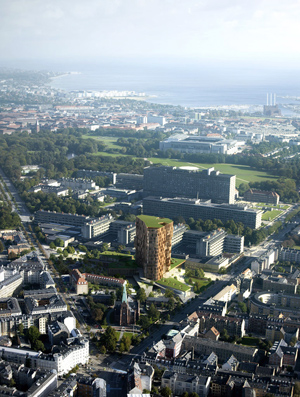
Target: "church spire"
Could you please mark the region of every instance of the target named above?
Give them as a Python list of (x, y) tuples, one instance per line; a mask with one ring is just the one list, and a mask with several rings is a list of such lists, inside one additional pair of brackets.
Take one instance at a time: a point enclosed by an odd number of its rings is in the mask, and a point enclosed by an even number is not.
[(127, 305), (127, 294), (126, 285), (126, 281), (123, 286), (122, 302), (123, 303), (124, 301)]

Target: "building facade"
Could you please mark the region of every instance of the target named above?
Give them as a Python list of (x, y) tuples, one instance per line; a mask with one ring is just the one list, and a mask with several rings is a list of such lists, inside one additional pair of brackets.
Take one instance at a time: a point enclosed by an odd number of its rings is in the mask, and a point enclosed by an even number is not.
[(200, 171), (197, 169), (185, 169), (174, 167), (168, 167), (163, 166), (159, 167), (149, 167), (144, 169), (144, 192), (145, 196), (178, 197), (209, 199), (218, 203), (226, 203), (233, 204), (235, 201), (235, 185), (236, 179), (235, 175), (222, 174), (218, 171), (215, 171), (213, 167), (206, 170)]
[(164, 198), (151, 196), (143, 199), (144, 213), (145, 214), (153, 216), (166, 216), (172, 219), (181, 215), (186, 220), (191, 217), (195, 219), (201, 219), (205, 220), (218, 219), (224, 223), (230, 220), (243, 223), (245, 227), (249, 227), (253, 229), (258, 229), (261, 225), (262, 211), (250, 209), (245, 205), (212, 204), (207, 202), (203, 203), (200, 199), (174, 198)]
[(254, 189), (249, 189), (249, 190), (245, 192), (244, 197), (245, 200), (252, 202), (257, 202), (268, 203), (276, 205), (278, 205), (280, 198), (280, 197), (276, 192), (272, 191), (265, 191)]
[(136, 217), (136, 236), (135, 240), (136, 256), (136, 262), (143, 267), (145, 277), (151, 280), (160, 280), (170, 268), (171, 262), (171, 251), (173, 231), (173, 221), (167, 218), (160, 218), (143, 215)]

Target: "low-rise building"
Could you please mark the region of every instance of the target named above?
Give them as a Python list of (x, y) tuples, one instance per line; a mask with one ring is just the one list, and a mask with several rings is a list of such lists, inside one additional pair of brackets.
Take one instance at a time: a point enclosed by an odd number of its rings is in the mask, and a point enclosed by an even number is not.
[(272, 191), (264, 191), (256, 189), (250, 189), (244, 193), (244, 199), (247, 201), (253, 202), (266, 203), (277, 205), (279, 204), (280, 197), (276, 192)]
[(49, 354), (43, 354), (43, 353), (1, 346), (0, 349), (0, 357), (15, 363), (29, 365), (33, 370), (38, 368), (46, 370), (55, 370), (59, 376), (67, 373), (77, 365), (82, 364), (87, 364), (89, 360), (89, 340), (82, 338), (76, 338), (72, 345), (57, 347), (53, 353)]
[(78, 269), (73, 269), (70, 276), (71, 285), (74, 287), (77, 295), (84, 294), (88, 294), (88, 282), (86, 279)]
[(172, 393), (176, 395), (180, 395), (185, 392), (192, 393), (197, 393), (201, 397), (207, 397), (209, 392), (211, 377), (207, 376), (182, 374), (171, 371), (165, 371), (162, 377), (161, 382), (161, 387), (169, 387), (172, 391)]
[(189, 336), (186, 336), (183, 341), (183, 349), (187, 350), (191, 350), (194, 348), (195, 353), (201, 354), (205, 354), (209, 355), (213, 351), (218, 357), (222, 361), (227, 360), (232, 353), (239, 361), (247, 361), (256, 362), (258, 358), (258, 349), (219, 341), (215, 341), (210, 339), (201, 338), (197, 338)]

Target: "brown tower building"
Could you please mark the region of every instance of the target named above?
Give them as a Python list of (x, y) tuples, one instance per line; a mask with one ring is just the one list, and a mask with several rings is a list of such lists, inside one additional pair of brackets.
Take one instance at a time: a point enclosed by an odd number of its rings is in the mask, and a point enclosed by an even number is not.
[(154, 281), (159, 280), (163, 277), (166, 272), (170, 270), (171, 260), (171, 247), (173, 232), (173, 221), (167, 218), (162, 218), (144, 215), (141, 215), (136, 218), (136, 235), (135, 239), (136, 257), (136, 261), (144, 270), (144, 277)]

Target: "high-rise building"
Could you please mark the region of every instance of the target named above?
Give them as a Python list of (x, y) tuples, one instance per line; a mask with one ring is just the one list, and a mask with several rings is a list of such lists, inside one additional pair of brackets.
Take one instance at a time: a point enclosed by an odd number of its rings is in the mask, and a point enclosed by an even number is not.
[(161, 166), (157, 167), (152, 167), (144, 168), (144, 190), (145, 196), (178, 197), (209, 199), (216, 203), (224, 203), (233, 204), (235, 201), (235, 189), (236, 175), (221, 174), (219, 171), (215, 171), (213, 167), (206, 170), (200, 171), (195, 167), (182, 168)]
[(173, 231), (173, 221), (167, 218), (162, 218), (151, 216), (141, 215), (136, 218), (136, 236), (135, 240), (136, 256), (136, 262), (143, 267), (145, 277), (151, 280), (158, 280), (162, 278), (166, 272), (170, 270), (171, 260), (171, 250)]

